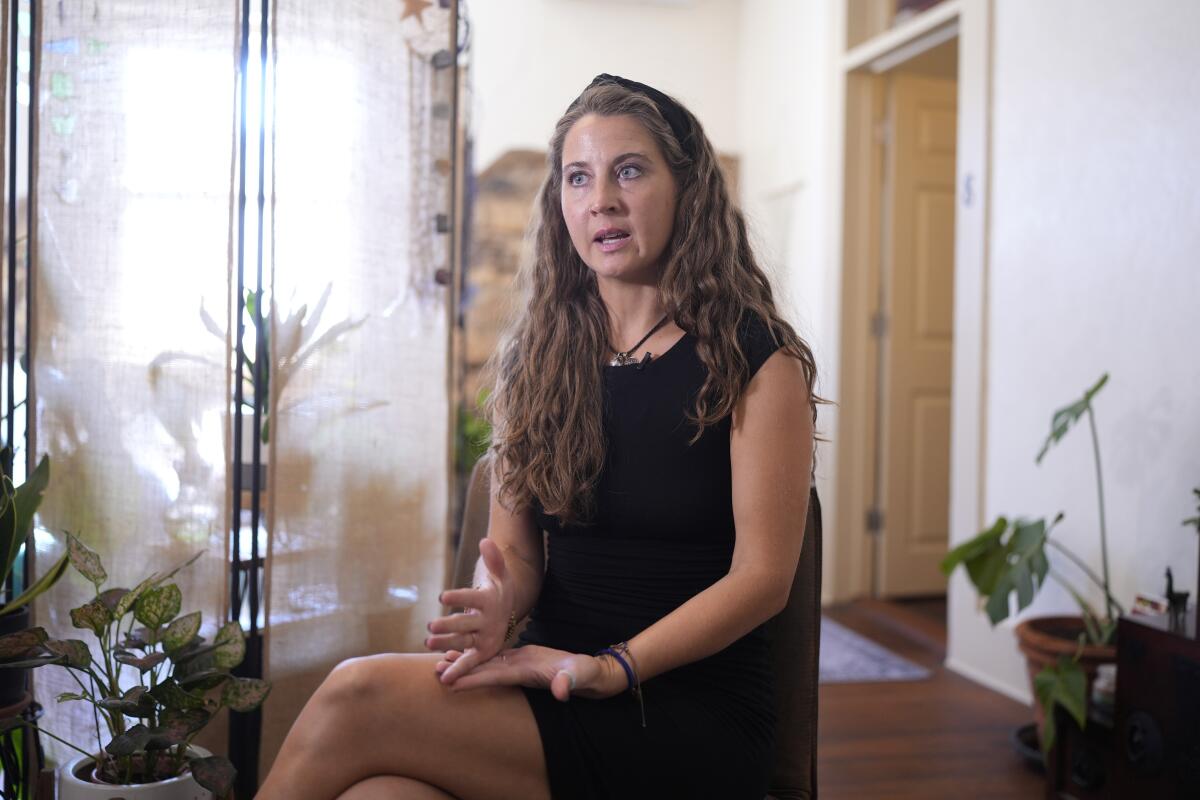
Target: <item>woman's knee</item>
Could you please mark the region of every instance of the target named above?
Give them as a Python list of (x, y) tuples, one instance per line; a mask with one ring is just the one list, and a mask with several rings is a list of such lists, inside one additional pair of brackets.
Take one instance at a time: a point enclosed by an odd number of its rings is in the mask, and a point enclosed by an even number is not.
[(419, 686), (419, 671), (410, 658), (391, 654), (351, 658), (341, 662), (333, 669), (319, 688), (317, 694), (321, 701), (346, 713), (355, 715), (367, 710), (377, 712), (386, 708), (391, 714), (402, 715), (406, 708), (412, 707), (415, 694), (423, 689), (436, 689), (436, 679), (427, 680), (428, 687)]

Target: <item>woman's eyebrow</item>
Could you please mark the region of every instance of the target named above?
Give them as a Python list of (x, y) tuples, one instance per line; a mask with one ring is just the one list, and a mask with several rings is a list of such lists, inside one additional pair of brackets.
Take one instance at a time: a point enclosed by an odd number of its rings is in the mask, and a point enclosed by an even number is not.
[[(645, 160), (649, 160), (647, 156), (642, 152), (631, 151), (622, 154), (612, 159), (612, 163), (616, 163), (631, 157), (639, 158)], [(585, 161), (575, 161), (564, 165), (563, 170), (565, 170), (576, 167), (586, 167), (590, 165)]]

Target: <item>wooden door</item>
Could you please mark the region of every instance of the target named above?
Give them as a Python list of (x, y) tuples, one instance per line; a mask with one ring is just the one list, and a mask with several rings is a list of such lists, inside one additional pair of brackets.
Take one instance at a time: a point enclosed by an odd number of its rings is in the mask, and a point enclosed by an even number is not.
[(882, 282), (883, 312), (875, 325), (882, 345), (878, 498), (881, 502), (875, 585), (880, 596), (944, 594), (947, 582), (937, 566), (948, 549), (951, 367), (953, 332), (954, 226), (955, 210), (956, 81), (897, 73), (891, 76), (888, 98), (887, 152)]

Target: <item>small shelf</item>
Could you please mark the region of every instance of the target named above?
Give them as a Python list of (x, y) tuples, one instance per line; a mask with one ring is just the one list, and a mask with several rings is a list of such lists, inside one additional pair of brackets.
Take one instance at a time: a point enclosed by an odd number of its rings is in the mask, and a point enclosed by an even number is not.
[(887, 31), (873, 37), (846, 52), (843, 58), (843, 69), (847, 72), (866, 70), (873, 72), (884, 72), (896, 65), (931, 49), (955, 37), (958, 33), (961, 0), (945, 0), (932, 8)]

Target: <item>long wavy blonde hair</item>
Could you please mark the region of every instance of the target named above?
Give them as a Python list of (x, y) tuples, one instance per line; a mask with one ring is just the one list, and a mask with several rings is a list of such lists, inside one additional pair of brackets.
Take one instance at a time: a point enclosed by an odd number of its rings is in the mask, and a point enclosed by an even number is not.
[[(694, 156), (685, 151), (654, 103), (643, 94), (612, 84), (590, 86), (557, 123), (549, 145), (547, 177), (540, 188), (532, 230), (534, 258), (519, 271), (518, 286), (527, 300), (488, 367), (496, 385), (486, 408), (493, 428), (492, 443), (502, 502), (514, 511), (537, 503), (565, 523), (585, 521), (595, 512), (595, 489), (605, 462), (605, 437), (602, 424), (603, 363), (610, 347), (610, 318), (598, 291), (596, 278), (573, 247), (561, 209), (562, 157), (565, 139), (572, 126), (586, 114), (634, 117), (656, 141), (677, 183), (677, 205), (658, 290), (667, 312), (677, 325), (697, 338), (697, 352), (709, 372), (688, 417), (694, 426), (693, 443), (710, 426), (731, 414), (748, 377), (748, 363), (740, 348), (738, 330), (750, 314), (765, 320), (780, 347), (800, 362), (809, 389), (815, 386), (816, 370), (811, 349), (777, 313), (770, 285), (750, 246), (743, 216), (732, 202), (715, 153), (698, 120), (684, 108)], [(815, 420), (818, 397), (809, 398)]]

